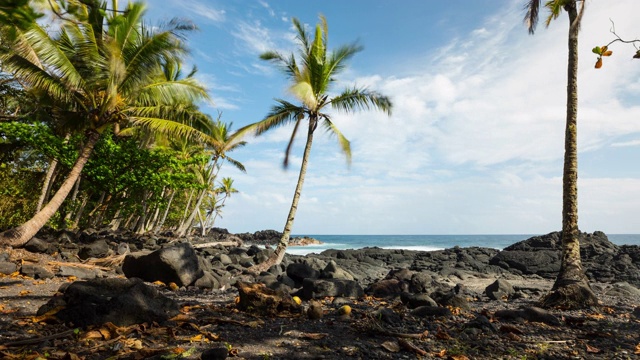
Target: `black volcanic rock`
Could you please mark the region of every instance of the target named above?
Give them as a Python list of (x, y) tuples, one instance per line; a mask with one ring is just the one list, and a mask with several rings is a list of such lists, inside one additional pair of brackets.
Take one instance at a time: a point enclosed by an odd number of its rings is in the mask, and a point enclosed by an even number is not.
[(71, 323), (75, 326), (83, 327), (110, 322), (118, 326), (128, 326), (134, 324), (157, 322), (161, 323), (178, 314), (179, 307), (177, 303), (161, 294), (154, 288), (145, 284), (139, 279), (128, 279), (111, 278), (107, 279), (96, 279), (88, 281), (77, 281), (68, 286), (64, 291), (62, 297), (53, 297), (50, 302), (42, 306), (38, 311), (39, 316), (60, 305), (64, 308), (54, 315), (65, 322)]
[[(580, 250), (583, 267), (588, 277), (592, 280), (602, 282), (625, 281), (640, 288), (640, 247), (633, 245), (625, 245), (619, 246), (611, 243), (603, 232), (597, 231), (592, 234), (586, 233), (580, 233)], [(528, 275), (535, 274), (547, 278), (555, 278), (560, 268), (562, 243), (561, 238), (561, 232), (553, 232), (548, 234), (531, 238), (509, 246), (489, 260), (489, 264), (498, 266), (513, 273)]]

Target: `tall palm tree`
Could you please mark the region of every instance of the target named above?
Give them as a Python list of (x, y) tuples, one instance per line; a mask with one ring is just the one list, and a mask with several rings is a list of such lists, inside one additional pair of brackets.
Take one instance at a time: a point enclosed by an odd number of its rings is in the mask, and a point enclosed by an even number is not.
[[(562, 259), (561, 268), (550, 293), (541, 300), (542, 305), (549, 307), (582, 308), (597, 305), (598, 301), (589, 284), (588, 279), (581, 264), (578, 219), (578, 196), (577, 187), (578, 171), (577, 130), (578, 90), (578, 37), (582, 15), (584, 11), (584, 0), (550, 0), (545, 5), (550, 13), (546, 21), (547, 26), (560, 15), (563, 9), (569, 16), (568, 55), (567, 104), (565, 136), (565, 148), (563, 178), (562, 242)], [(541, 0), (529, 0), (526, 7), (527, 12), (525, 18), (530, 34), (534, 34), (540, 9)]]
[(353, 112), (357, 110), (374, 108), (391, 114), (392, 104), (389, 98), (367, 89), (348, 88), (338, 95), (331, 97), (328, 92), (335, 81), (335, 76), (343, 71), (348, 60), (363, 48), (355, 44), (342, 46), (332, 52), (328, 52), (328, 26), (325, 18), (320, 15), (320, 22), (316, 25), (313, 40), (297, 18), (291, 19), (297, 32), (296, 38), (299, 48), (299, 59), (293, 54), (286, 56), (274, 51), (269, 51), (262, 54), (261, 59), (273, 62), (281, 68), (290, 81), (289, 90), (299, 103), (299, 106), (282, 99), (276, 99), (276, 104), (263, 120), (247, 126), (237, 131), (241, 133), (252, 131), (259, 135), (280, 126), (293, 123), (294, 128), (285, 152), (284, 166), (287, 166), (293, 141), (302, 122), (307, 119), (307, 137), (298, 179), (289, 213), (284, 228), (283, 235), (279, 242), (274, 255), (264, 262), (255, 266), (252, 270), (261, 271), (281, 262), (288, 244), (306, 173), (315, 130), (320, 124), (337, 137), (341, 149), (349, 162), (351, 158), (350, 143), (333, 123), (330, 115), (325, 112), (328, 107), (345, 112)]
[(105, 2), (93, 1), (73, 2), (74, 19), (63, 21), (60, 31), (50, 35), (44, 27), (35, 22), (24, 31), (2, 27), (4, 41), (11, 41), (11, 51), (0, 55), (2, 66), (25, 85), (52, 100), (54, 113), (66, 120), (67, 129), (85, 133), (84, 144), (74, 165), (61, 186), (46, 206), (23, 225), (0, 234), (0, 244), (20, 246), (27, 242), (55, 213), (69, 193), (103, 132), (111, 128), (118, 134), (120, 127), (140, 127), (177, 136), (205, 136), (193, 128), (193, 113), (189, 107), (175, 106), (181, 104), (191, 104), (208, 98), (205, 89), (192, 78), (170, 81), (161, 80), (162, 64), (182, 58), (187, 52), (182, 40), (185, 31), (194, 29), (193, 25), (175, 20), (158, 29), (143, 24), (144, 5), (140, 3), (129, 3), (123, 12), (107, 11)]

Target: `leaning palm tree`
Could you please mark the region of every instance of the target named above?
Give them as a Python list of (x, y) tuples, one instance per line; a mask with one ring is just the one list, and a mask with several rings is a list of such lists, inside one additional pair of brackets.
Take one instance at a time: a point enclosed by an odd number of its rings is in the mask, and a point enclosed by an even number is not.
[(66, 120), (66, 129), (84, 134), (84, 144), (74, 165), (60, 187), (47, 205), (23, 225), (0, 234), (1, 245), (22, 246), (54, 215), (73, 187), (102, 133), (111, 128), (117, 134), (121, 127), (139, 127), (176, 136), (205, 136), (193, 128), (194, 122), (207, 117), (194, 116), (191, 106), (185, 106), (208, 98), (205, 89), (192, 78), (170, 81), (161, 81), (162, 64), (182, 58), (187, 52), (182, 40), (185, 31), (194, 29), (193, 25), (175, 20), (158, 29), (143, 24), (144, 4), (131, 2), (123, 12), (108, 11), (104, 2), (95, 1), (72, 1), (74, 18), (63, 21), (60, 31), (50, 35), (45, 27), (35, 23), (25, 30), (0, 26), (4, 41), (11, 41), (11, 51), (0, 54), (0, 61), (5, 70), (9, 71), (27, 87), (44, 96), (53, 104), (52, 111), (60, 118)]
[[(561, 268), (550, 293), (544, 296), (540, 303), (547, 307), (582, 308), (597, 305), (598, 301), (589, 284), (588, 280), (581, 263), (578, 221), (577, 164), (577, 124), (578, 90), (577, 82), (578, 72), (578, 37), (582, 15), (584, 10), (584, 0), (551, 0), (545, 4), (550, 13), (546, 21), (547, 26), (561, 14), (562, 10), (566, 11), (569, 17), (568, 50), (567, 109), (565, 135), (565, 148), (563, 178), (562, 242), (562, 257)], [(529, 0), (526, 7), (527, 13), (525, 18), (530, 34), (534, 34), (540, 9), (541, 0)]]
[(294, 123), (293, 131), (285, 152), (284, 166), (287, 167), (291, 148), (298, 129), (303, 121), (307, 120), (307, 137), (298, 179), (289, 213), (285, 224), (283, 234), (273, 255), (266, 261), (255, 266), (252, 270), (261, 271), (281, 262), (288, 244), (306, 173), (315, 130), (320, 124), (337, 137), (340, 146), (349, 161), (351, 157), (350, 143), (333, 123), (330, 115), (325, 112), (328, 107), (347, 112), (353, 112), (357, 110), (375, 108), (383, 111), (390, 115), (392, 106), (390, 99), (377, 93), (366, 89), (350, 88), (331, 98), (328, 92), (337, 75), (344, 69), (347, 61), (363, 48), (356, 45), (342, 46), (332, 52), (327, 52), (328, 29), (326, 19), (320, 15), (320, 23), (316, 25), (313, 40), (298, 19), (291, 19), (297, 32), (296, 38), (299, 46), (299, 61), (294, 54), (286, 56), (274, 51), (265, 52), (260, 56), (264, 60), (271, 61), (280, 66), (290, 81), (289, 90), (299, 103), (299, 106), (282, 99), (276, 99), (277, 103), (263, 120), (239, 129), (239, 133), (254, 131), (257, 136), (279, 126)]

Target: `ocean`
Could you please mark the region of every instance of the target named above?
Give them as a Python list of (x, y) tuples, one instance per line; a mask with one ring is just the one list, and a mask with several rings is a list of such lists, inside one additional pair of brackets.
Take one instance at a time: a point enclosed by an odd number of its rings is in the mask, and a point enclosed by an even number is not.
[[(456, 246), (465, 247), (471, 247), (475, 246), (502, 249), (510, 245), (537, 235), (518, 235), (293, 235), (297, 236), (307, 236), (322, 241), (321, 245), (287, 247), (287, 253), (297, 255), (305, 255), (311, 253), (319, 253), (327, 249), (358, 249), (366, 247), (378, 247), (388, 249), (402, 249), (422, 251), (428, 251), (439, 250)], [(640, 245), (640, 234), (606, 234), (610, 241), (618, 245)]]

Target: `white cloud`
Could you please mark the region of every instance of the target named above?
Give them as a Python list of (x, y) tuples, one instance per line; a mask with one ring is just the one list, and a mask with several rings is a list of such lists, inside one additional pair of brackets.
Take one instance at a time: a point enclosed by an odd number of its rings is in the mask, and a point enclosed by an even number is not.
[(640, 146), (640, 139), (636, 140), (634, 140), (623, 142), (619, 142), (611, 144), (612, 147), (627, 147)]
[(215, 23), (225, 22), (225, 16), (226, 12), (205, 4), (196, 0), (191, 0), (189, 1), (173, 1), (173, 3), (178, 5), (187, 10), (191, 13), (200, 17), (205, 18)]
[(236, 39), (240, 40), (242, 45), (250, 52), (259, 54), (275, 48), (275, 46), (272, 39), (270, 30), (263, 26), (260, 21), (256, 20), (250, 23), (245, 21), (238, 21), (236, 27), (231, 33)]
[(231, 85), (220, 84), (215, 75), (208, 73), (197, 73), (195, 76), (201, 84), (202, 84), (207, 88), (212, 99), (213, 104), (209, 104), (211, 107), (219, 109), (238, 109), (237, 101), (234, 100), (228, 97), (222, 96), (221, 93), (226, 93), (231, 92), (236, 93), (240, 91), (237, 86)]

